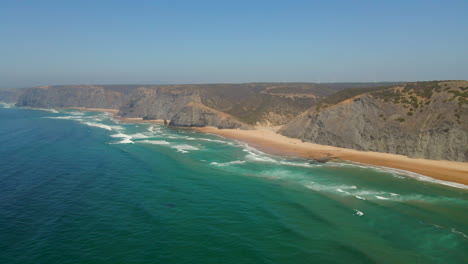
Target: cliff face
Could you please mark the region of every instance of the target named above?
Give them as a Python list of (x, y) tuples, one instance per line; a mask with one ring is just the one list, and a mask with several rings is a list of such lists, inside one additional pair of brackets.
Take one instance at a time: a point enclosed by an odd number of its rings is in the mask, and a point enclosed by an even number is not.
[(77, 86), (71, 85), (69, 86), (55, 86), (39, 87), (27, 89), (24, 93), (20, 95), (17, 101), (17, 106), (36, 107), (48, 108), (57, 107), (82, 107), (95, 108), (118, 109), (127, 99), (128, 95), (122, 92), (113, 90), (102, 86), (83, 85)]
[(200, 101), (199, 91), (189, 87), (167, 86), (158, 86), (156, 87), (141, 87), (135, 90), (131, 95), (129, 99), (120, 109), (119, 115), (123, 117), (142, 117), (145, 119), (166, 119), (170, 120), (177, 113), (187, 104), (192, 102), (199, 103)]
[[(335, 90), (311, 84), (286, 84), (256, 83), (254, 84), (218, 84), (184, 85), (151, 86), (138, 88), (132, 93), (128, 102), (122, 106), (119, 115), (126, 117), (142, 117), (148, 119), (173, 119), (176, 114), (179, 119), (182, 113), (178, 114), (187, 104), (194, 103), (208, 107), (204, 109), (216, 110), (216, 113), (226, 113), (239, 122), (244, 123), (243, 127), (258, 125), (281, 125), (286, 123), (296, 116), (315, 104), (319, 99), (335, 92)], [(198, 115), (208, 115), (212, 111), (200, 111)], [(210, 116), (206, 116), (205, 120), (213, 120)], [(219, 124), (211, 123), (207, 125), (217, 126)]]
[(227, 114), (211, 108), (205, 106), (199, 103), (189, 103), (173, 116), (170, 122), (169, 126), (186, 127), (198, 127), (213, 126), (219, 128), (228, 128), (232, 129), (236, 128), (245, 129), (249, 129), (249, 126), (239, 121), (235, 118)]
[[(221, 119), (221, 113), (225, 113), (243, 125), (239, 127), (248, 127), (256, 125), (283, 125), (327, 96), (347, 87), (353, 87), (357, 85), (374, 86), (376, 84), (328, 84), (324, 85), (311, 83), (250, 83), (248, 84), (208, 84), (186, 85), (161, 85), (153, 86), (131, 85), (74, 85), (39, 87), (27, 89), (17, 100), (17, 105), (21, 106), (51, 108), (56, 107), (78, 107), (119, 109), (119, 115), (123, 117), (141, 117), (145, 119), (165, 119), (170, 120), (177, 115), (178, 123), (188, 124), (184, 122), (179, 122), (185, 118), (181, 115), (188, 112), (179, 113), (188, 104), (193, 103), (207, 107), (202, 111), (198, 111), (199, 118), (194, 118), (197, 122), (203, 119), (203, 124), (218, 126)], [(215, 113), (220, 116), (216, 120), (212, 117)]]
[(145, 117), (149, 119), (170, 119), (188, 103), (197, 103), (218, 111), (226, 113), (242, 122), (252, 126), (258, 124), (281, 125), (286, 123), (299, 114), (312, 106), (321, 98), (335, 92), (333, 89), (321, 87), (314, 84), (283, 84), (258, 83), (254, 84), (218, 84), (184, 85), (151, 86), (138, 88), (133, 92), (129, 101), (121, 109), (120, 115), (126, 117)]
[(0, 89), (0, 101), (8, 103), (16, 103), (21, 94), (27, 89)]
[(468, 82), (445, 82), (415, 83), (363, 94), (350, 98), (338, 103), (320, 108), (316, 107), (308, 111), (297, 118), (280, 130), (281, 134), (320, 144), (370, 151), (374, 151), (401, 154), (415, 157), (461, 161), (468, 161)]

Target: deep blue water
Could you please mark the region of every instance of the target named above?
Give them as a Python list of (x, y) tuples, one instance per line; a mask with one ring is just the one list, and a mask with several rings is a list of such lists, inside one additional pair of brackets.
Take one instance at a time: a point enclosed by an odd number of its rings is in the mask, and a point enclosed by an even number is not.
[(117, 124), (105, 113), (83, 113), (72, 110), (48, 111), (0, 107), (0, 263), (445, 263), (467, 263), (468, 257), (468, 190), (414, 179), (404, 172), (344, 163), (311, 164), (305, 160), (267, 155), (238, 142), (211, 135), (147, 124)]

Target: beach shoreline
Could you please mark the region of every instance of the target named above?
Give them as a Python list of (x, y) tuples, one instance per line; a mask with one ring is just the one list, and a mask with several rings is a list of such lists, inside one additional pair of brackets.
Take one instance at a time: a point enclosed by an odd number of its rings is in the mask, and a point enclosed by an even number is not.
[(432, 178), (438, 180), (466, 185), (468, 188), (468, 163), (442, 160), (433, 160), (417, 158), (411, 158), (406, 156), (394, 154), (377, 152), (363, 151), (316, 144), (308, 142), (302, 142), (301, 140), (287, 137), (276, 133), (272, 130), (266, 129), (245, 130), (233, 129), (220, 129), (213, 127), (203, 127), (201, 128), (193, 128), (193, 130), (204, 133), (209, 133), (244, 142), (250, 146), (271, 154), (287, 156), (293, 156), (316, 160), (325, 159), (325, 160), (332, 159), (355, 162), (408, 171)]
[[(241, 141), (246, 143), (250, 146), (270, 154), (285, 156), (291, 156), (317, 160), (338, 160), (354, 162), (370, 165), (408, 171), (432, 178), (440, 181), (451, 182), (465, 185), (468, 189), (468, 163), (443, 160), (433, 160), (418, 158), (412, 158), (402, 155), (387, 153), (367, 151), (362, 151), (325, 145), (321, 145), (308, 142), (304, 142), (298, 139), (288, 137), (275, 133), (279, 128), (261, 127), (252, 130), (230, 129), (220, 129), (213, 127), (191, 127), (190, 129), (198, 132), (218, 135), (227, 138)], [(164, 120), (145, 120), (142, 118), (125, 118), (118, 116), (119, 109), (86, 108), (84, 107), (70, 107), (62, 109), (74, 109), (82, 111), (99, 112), (106, 112), (112, 114), (112, 118), (121, 123), (133, 123), (164, 124)]]

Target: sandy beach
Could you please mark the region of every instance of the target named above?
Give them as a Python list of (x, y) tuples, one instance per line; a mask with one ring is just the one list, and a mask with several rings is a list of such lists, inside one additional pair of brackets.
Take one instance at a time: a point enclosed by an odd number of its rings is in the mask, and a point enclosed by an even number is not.
[[(254, 130), (226, 129), (220, 129), (213, 127), (192, 128), (192, 129), (204, 133), (210, 133), (245, 142), (251, 146), (271, 154), (280, 155), (286, 155), (314, 159), (318, 159), (329, 158), (400, 169), (416, 173), (439, 180), (463, 184), (468, 186), (468, 163), (440, 160), (432, 160), (416, 158), (411, 158), (401, 155), (377, 152), (355, 150), (311, 143), (292, 138), (286, 137), (276, 133), (279, 127), (260, 127)], [(123, 118), (117, 115), (118, 109), (87, 108), (83, 107), (70, 107), (66, 109), (76, 109), (82, 111), (107, 112), (113, 114), (113, 118), (122, 123), (145, 123), (164, 124), (164, 120), (145, 120), (142, 118)]]
[(410, 158), (406, 156), (386, 153), (360, 151), (310, 143), (276, 134), (274, 130), (264, 129), (249, 130), (229, 129), (219, 129), (212, 127), (205, 127), (203, 128), (194, 128), (196, 131), (215, 134), (228, 138), (239, 140), (245, 142), (251, 146), (259, 149), (268, 153), (279, 155), (290, 155), (307, 158), (318, 159), (328, 157), (344, 160), (405, 170), (434, 178), (440, 180), (453, 182), (468, 185), (468, 163), (462, 162)]

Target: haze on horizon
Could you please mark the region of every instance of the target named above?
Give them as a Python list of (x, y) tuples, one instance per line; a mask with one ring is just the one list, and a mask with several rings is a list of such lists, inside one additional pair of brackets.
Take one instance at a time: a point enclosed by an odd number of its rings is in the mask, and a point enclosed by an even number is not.
[(468, 1), (459, 0), (443, 1), (402, 1), (303, 1), (138, 1), (2, 1), (0, 31), (2, 38), (0, 42), (0, 89), (55, 84), (115, 84), (210, 83), (276, 81), (293, 82), (363, 82), (468, 79)]

